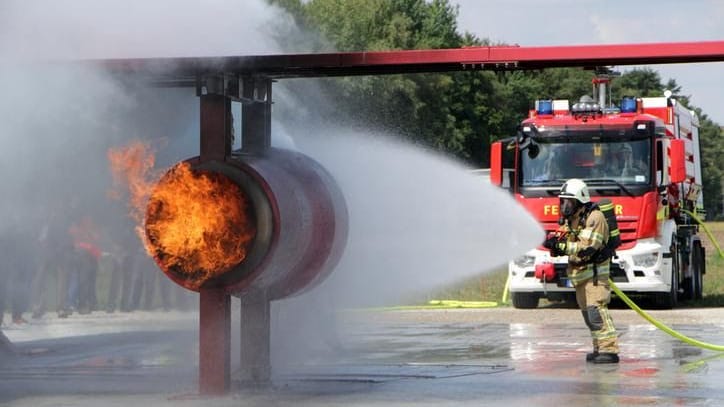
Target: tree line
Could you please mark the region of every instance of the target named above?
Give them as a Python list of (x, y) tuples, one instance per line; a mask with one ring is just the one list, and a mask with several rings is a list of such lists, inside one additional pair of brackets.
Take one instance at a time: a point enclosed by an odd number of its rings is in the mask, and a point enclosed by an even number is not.
[[(593, 71), (575, 68), (553, 68), (540, 71), (519, 71), (500, 73), (487, 71), (414, 74), (338, 78), (321, 81), (323, 88), (351, 112), (350, 118), (368, 123), (372, 122), (381, 128), (394, 129), (396, 133), (417, 143), (448, 153), (477, 167), (488, 167), (490, 142), (513, 135), (536, 99), (549, 98), (577, 100), (584, 94), (591, 94)], [(345, 0), (267, 0), (288, 12), (305, 35), (279, 34), (279, 42), (304, 42), (304, 49), (317, 52), (452, 48), (495, 45), (468, 32), (461, 33), (457, 27), (458, 8), (447, 0)], [(724, 169), (720, 164), (724, 150), (724, 137), (720, 125), (714, 122), (699, 108), (690, 104), (689, 98), (673, 78), (664, 82), (657, 71), (646, 68), (626, 71), (613, 81), (611, 100), (619, 100), (623, 95), (662, 96), (665, 89), (671, 90), (674, 97), (696, 112), (700, 120), (704, 203), (709, 219), (722, 218), (722, 184)]]

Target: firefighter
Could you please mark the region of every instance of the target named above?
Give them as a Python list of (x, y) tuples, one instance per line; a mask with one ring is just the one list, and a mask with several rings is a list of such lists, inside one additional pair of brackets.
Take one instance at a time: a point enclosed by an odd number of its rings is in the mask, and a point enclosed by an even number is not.
[(587, 185), (581, 179), (571, 179), (564, 183), (559, 194), (561, 216), (561, 229), (558, 234), (548, 237), (543, 246), (550, 249), (553, 256), (568, 256), (567, 274), (576, 291), (576, 299), (592, 337), (593, 352), (586, 355), (586, 361), (599, 364), (619, 362), (617, 334), (608, 310), (611, 294), (609, 279), (610, 258), (601, 259), (596, 257), (608, 240), (609, 232), (605, 216), (591, 203)]
[(644, 176), (648, 174), (648, 169), (646, 164), (641, 160), (635, 157), (632, 147), (628, 144), (622, 144), (620, 151), (620, 157), (619, 161), (621, 165), (621, 176), (626, 177)]

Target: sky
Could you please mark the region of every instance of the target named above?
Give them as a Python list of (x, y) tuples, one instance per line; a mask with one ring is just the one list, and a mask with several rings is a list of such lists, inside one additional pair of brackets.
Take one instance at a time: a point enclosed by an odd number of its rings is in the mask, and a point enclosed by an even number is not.
[[(496, 43), (517, 44), (521, 46), (540, 46), (637, 43), (724, 40), (724, 2), (717, 0), (695, 0), (691, 1), (669, 0), (650, 1), (596, 0), (546, 0), (451, 0), (459, 6), (458, 28), (462, 31), (468, 31), (480, 38), (487, 38)], [(663, 83), (672, 77), (682, 88), (682, 93), (691, 96), (691, 103), (700, 108), (714, 121), (724, 126), (724, 84), (721, 77), (724, 66), (723, 62), (710, 63), (654, 65), (648, 66), (660, 73)], [(614, 67), (621, 72), (635, 68), (631, 66)]]

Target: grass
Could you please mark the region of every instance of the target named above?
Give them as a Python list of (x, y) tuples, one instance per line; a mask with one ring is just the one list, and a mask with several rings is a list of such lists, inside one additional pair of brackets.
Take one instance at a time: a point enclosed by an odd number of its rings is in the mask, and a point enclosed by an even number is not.
[(500, 303), (507, 278), (507, 265), (503, 267), (476, 277), (465, 280), (453, 285), (441, 288), (441, 289), (431, 293), (425, 298), (425, 302), (434, 299), (449, 299), (463, 301), (495, 301)]
[[(426, 302), (431, 299), (448, 299), (464, 301), (496, 301), (500, 303), (503, 296), (503, 291), (507, 276), (507, 267), (502, 267), (477, 277), (466, 280), (452, 286), (442, 288), (429, 294), (423, 299), (416, 299), (415, 303)], [(681, 307), (724, 307), (724, 258), (720, 257), (714, 244), (712, 244), (704, 230), (700, 230), (700, 236), (706, 251), (706, 273), (704, 277), (704, 294), (702, 300), (681, 302)], [(724, 222), (707, 222), (706, 225), (720, 246), (724, 245)]]
[[(717, 249), (702, 229), (701, 234), (703, 245), (706, 250), (706, 273), (704, 276), (704, 294), (702, 300), (686, 303), (686, 305), (696, 306), (717, 307), (724, 306), (724, 258), (719, 256)], [(720, 248), (724, 243), (724, 222), (707, 222), (706, 225), (718, 243)]]

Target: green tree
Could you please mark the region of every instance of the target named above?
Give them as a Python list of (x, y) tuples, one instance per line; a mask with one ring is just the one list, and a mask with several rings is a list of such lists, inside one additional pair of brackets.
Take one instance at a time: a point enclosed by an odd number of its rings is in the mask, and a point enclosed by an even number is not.
[(700, 120), (700, 147), (702, 158), (702, 182), (704, 198), (704, 206), (707, 212), (707, 219), (721, 219), (724, 215), (722, 212), (722, 180), (724, 180), (724, 167), (720, 164), (724, 158), (724, 135), (721, 127), (708, 118), (699, 108), (694, 109)]
[[(478, 72), (474, 73), (438, 73), (341, 78), (327, 84), (327, 90), (341, 96), (335, 100), (345, 100), (349, 110), (359, 119), (385, 129), (391, 129), (401, 136), (478, 164), (486, 161), (489, 141), (487, 137), (495, 128), (496, 121), (488, 118), (486, 104), (492, 99), (488, 92), (493, 89), (494, 75)], [(311, 27), (316, 27), (336, 50), (347, 51), (406, 49), (453, 48), (481, 43), (471, 34), (462, 35), (457, 32), (457, 7), (444, 0), (427, 1), (423, 0), (352, 0), (341, 2), (334, 0), (313, 0), (303, 4), (303, 17), (299, 19)], [(474, 106), (469, 100), (477, 101)]]
[(618, 78), (614, 79), (612, 89), (613, 100), (620, 100), (623, 96), (646, 97), (662, 96), (663, 88), (660, 76), (657, 72), (649, 68), (635, 69), (625, 72)]

